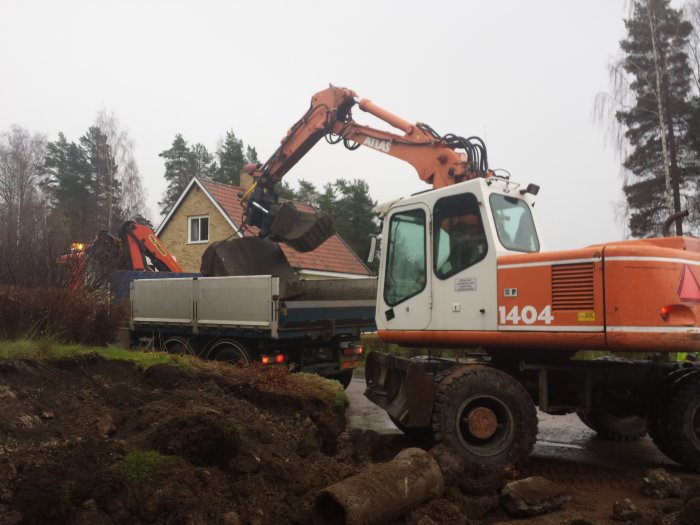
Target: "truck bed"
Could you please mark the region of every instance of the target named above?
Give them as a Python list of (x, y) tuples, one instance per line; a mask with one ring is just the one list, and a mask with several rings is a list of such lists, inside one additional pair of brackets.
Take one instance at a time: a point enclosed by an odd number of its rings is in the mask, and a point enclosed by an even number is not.
[(267, 332), (269, 337), (276, 339), (295, 337), (313, 337), (321, 334), (325, 336), (374, 330), (375, 299), (377, 283), (375, 278), (308, 281), (302, 281), (304, 293), (294, 300), (280, 300), (280, 278), (273, 276), (238, 276), (234, 277), (207, 277), (136, 280), (130, 284), (130, 328), (153, 328), (164, 325), (191, 328), (193, 334), (209, 331), (248, 331)]

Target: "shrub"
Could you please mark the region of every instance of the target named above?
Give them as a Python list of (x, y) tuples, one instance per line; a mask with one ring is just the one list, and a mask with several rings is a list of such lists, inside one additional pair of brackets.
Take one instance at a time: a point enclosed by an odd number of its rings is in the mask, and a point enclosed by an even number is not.
[(156, 450), (133, 450), (125, 456), (120, 465), (120, 469), (125, 476), (130, 482), (137, 483), (144, 481), (150, 478), (154, 470), (163, 460), (163, 456)]
[(85, 344), (90, 345), (103, 345), (114, 340), (117, 328), (128, 320), (126, 306), (112, 304), (104, 294), (80, 292), (67, 289), (4, 287), (0, 289), (0, 339), (24, 339), (41, 340), (41, 350), (49, 349), (56, 342)]

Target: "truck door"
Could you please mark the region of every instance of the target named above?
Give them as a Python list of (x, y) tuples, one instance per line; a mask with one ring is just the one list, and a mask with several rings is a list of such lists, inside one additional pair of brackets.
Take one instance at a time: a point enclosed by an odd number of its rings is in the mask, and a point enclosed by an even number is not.
[(396, 208), (385, 220), (385, 230), (383, 235), (386, 240), (384, 262), (380, 276), (380, 287), (381, 293), (378, 299), (376, 319), (379, 327), (389, 330), (422, 330), (429, 324), (431, 317), (431, 280), (428, 275), (429, 265), (429, 233), (430, 213), (428, 207), (419, 203), (409, 206)]

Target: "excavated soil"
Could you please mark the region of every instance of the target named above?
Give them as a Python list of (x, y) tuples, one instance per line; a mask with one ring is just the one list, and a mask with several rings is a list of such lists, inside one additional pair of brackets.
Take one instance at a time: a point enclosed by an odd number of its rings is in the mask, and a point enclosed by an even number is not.
[[(404, 447), (416, 445), (401, 436), (381, 436), (371, 431), (345, 430), (344, 406), (335, 385), (303, 374), (293, 375), (279, 369), (234, 367), (218, 363), (203, 363), (185, 370), (175, 365), (157, 365), (144, 372), (129, 363), (105, 360), (97, 355), (78, 359), (52, 361), (0, 360), (0, 524), (130, 525), (135, 524), (246, 524), (311, 523), (313, 499), (320, 490), (360, 471), (369, 464), (388, 460)], [(498, 505), (498, 492), (508, 480), (539, 474), (570, 488), (573, 498), (562, 512), (518, 523), (613, 523), (610, 509), (614, 500), (629, 498), (643, 511), (635, 523), (693, 524), (700, 501), (688, 499), (698, 491), (691, 489), (687, 499), (648, 500), (640, 492), (642, 472), (625, 472), (531, 460), (519, 470), (494, 468), (471, 470), (461, 476), (448, 476), (444, 495), (398, 520), (395, 524), (476, 523), (490, 524), (512, 520)]]

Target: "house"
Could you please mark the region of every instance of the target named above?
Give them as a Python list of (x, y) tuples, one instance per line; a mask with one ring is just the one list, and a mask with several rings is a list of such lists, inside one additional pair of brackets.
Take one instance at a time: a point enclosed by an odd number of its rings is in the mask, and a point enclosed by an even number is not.
[[(185, 272), (199, 272), (202, 255), (211, 242), (226, 239), (234, 235), (243, 236), (239, 231), (243, 212), (238, 195), (242, 188), (219, 183), (203, 178), (194, 177), (157, 229), (156, 234), (176, 258)], [(313, 251), (304, 253), (298, 252), (283, 244), (279, 244), (292, 267), (300, 278), (307, 279), (350, 278), (368, 277), (371, 273), (362, 261), (337, 233)], [(302, 204), (294, 203), (301, 211), (312, 211), (312, 207)]]

